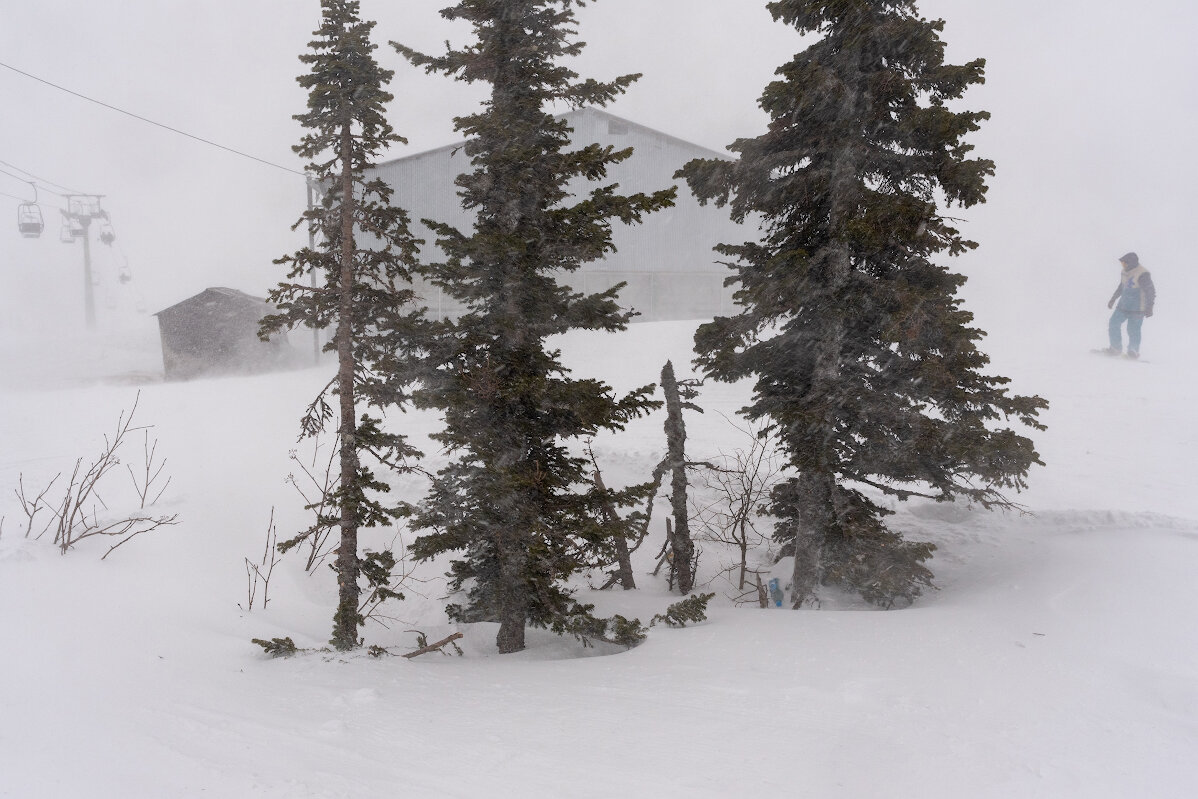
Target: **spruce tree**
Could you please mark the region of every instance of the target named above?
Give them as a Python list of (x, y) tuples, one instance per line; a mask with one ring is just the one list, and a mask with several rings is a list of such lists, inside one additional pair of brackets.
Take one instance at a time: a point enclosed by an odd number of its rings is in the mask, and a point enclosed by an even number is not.
[(901, 499), (919, 495), (945, 501), (958, 497), (986, 507), (1010, 504), (1003, 491), (1023, 489), (1029, 466), (1041, 462), (1029, 439), (1002, 425), (1010, 418), (1037, 430), (1042, 398), (1009, 394), (1006, 379), (983, 372), (990, 360), (978, 347), (982, 336), (956, 294), (966, 279), (934, 261), (938, 254), (958, 255), (972, 248), (937, 205), (968, 207), (983, 202), (993, 162), (968, 156), (972, 148), (962, 140), (989, 115), (949, 107), (984, 76), (984, 60), (953, 66), (944, 63), (943, 22), (920, 18), (912, 0), (782, 0), (766, 4), (774, 19), (821, 38), (779, 69), (759, 101), (771, 120), (765, 134), (733, 143), (738, 161), (693, 161), (680, 172), (700, 200), (728, 206), (735, 220), (761, 220), (761, 240), (718, 248), (732, 259), (740, 313), (702, 326), (695, 337), (699, 362), (709, 375), (722, 381), (756, 380), (747, 415), (775, 432), (797, 475), (773, 491), (771, 511), (779, 518), (774, 535), (795, 555), (793, 606), (816, 602), (819, 584), (840, 584), (883, 606), (912, 601), (930, 581), (931, 545), (905, 541), (882, 521), (889, 511), (870, 490)]
[(263, 334), (302, 324), (322, 329), (335, 324), (335, 334), (325, 349), (337, 353), (337, 374), (309, 407), (301, 422), (302, 437), (319, 435), (336, 418), (339, 469), (337, 481), (323, 506), (332, 510), (308, 532), (312, 534), (322, 525), (339, 527), (340, 543), (335, 563), (339, 592), (331, 643), (339, 650), (349, 650), (359, 645), (361, 577), (368, 576), (372, 584), (387, 579), (377, 567), (388, 563), (387, 552), (359, 557), (358, 530), (389, 523), (399, 514), (397, 508), (382, 501), (388, 486), (373, 472), (372, 463), (402, 468), (404, 459), (415, 454), (402, 437), (383, 429), (381, 413), (401, 402), (406, 381), (400, 341), (413, 341), (421, 319), (403, 308), (413, 299), (409, 278), (419, 243), (410, 235), (406, 213), (390, 205), (391, 189), (379, 179), (367, 179), (367, 168), (392, 143), (403, 142), (384, 117), (384, 107), (393, 97), (383, 89), (394, 73), (378, 66), (370, 38), (374, 23), (360, 20), (357, 0), (322, 0), (323, 21), (302, 60), (311, 70), (297, 79), (309, 92), (308, 111), (295, 117), (307, 131), (294, 151), (310, 161), (310, 170), (325, 190), (320, 207), (305, 213), (298, 224), (316, 225), (322, 244), (279, 259), (290, 271), (269, 297), (281, 311), (263, 321)]
[[(604, 635), (604, 625), (573, 597), (563, 581), (594, 561), (592, 554), (618, 531), (603, 522), (603, 505), (613, 497), (591, 483), (580, 447), (568, 448), (601, 430), (613, 430), (653, 406), (649, 386), (619, 398), (602, 381), (571, 378), (547, 339), (574, 330), (620, 330), (631, 316), (618, 305), (618, 288), (592, 295), (577, 294), (557, 279), (612, 251), (611, 225), (639, 222), (644, 214), (672, 204), (674, 190), (626, 196), (605, 180), (608, 168), (632, 153), (594, 144), (571, 147), (569, 125), (551, 114), (555, 104), (603, 106), (624, 91), (638, 76), (625, 76), (608, 83), (582, 79), (560, 62), (583, 49), (574, 27), (575, 0), (464, 0), (441, 12), (445, 18), (470, 22), (476, 39), (469, 45), (434, 58), (393, 43), (412, 63), (465, 81), (490, 83), (490, 96), (478, 113), (455, 120), (474, 170), (457, 178), (463, 206), (475, 215), (472, 231), (429, 222), (447, 259), (426, 269), (430, 280), (467, 307), (460, 319), (446, 323), (430, 349), (429, 368), (415, 402), (444, 412), (445, 428), (437, 437), (456, 458), (438, 475), (414, 522), (426, 531), (413, 548), (424, 559), (445, 552), (460, 553), (452, 566), (452, 586), (466, 589), (464, 602), (448, 607), (454, 620), (499, 622), (497, 645), (502, 654), (524, 649), (526, 624), (587, 638)], [(588, 180), (598, 184), (577, 197), (570, 193)]]

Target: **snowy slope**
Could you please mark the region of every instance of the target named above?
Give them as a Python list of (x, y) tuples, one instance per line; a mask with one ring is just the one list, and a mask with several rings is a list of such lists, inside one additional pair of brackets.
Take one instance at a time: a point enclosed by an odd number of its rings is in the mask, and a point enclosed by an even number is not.
[[(328, 636), (334, 587), (330, 574), (306, 575), (291, 555), (274, 571), (268, 608), (246, 612), (244, 557), (259, 558), (272, 506), (282, 537), (303, 523), (301, 499), (283, 478), (294, 470), (296, 418), (329, 370), (169, 384), (144, 377), (160, 372), (152, 330), (143, 327), (84, 343), (64, 340), (35, 363), (6, 342), (0, 397), (0, 641), (0, 797), (541, 797), (720, 797), (781, 793), (823, 797), (1186, 797), (1198, 794), (1198, 646), (1194, 575), (1198, 568), (1198, 478), (1192, 410), (1198, 403), (1198, 371), (1180, 336), (1163, 324), (1147, 327), (1144, 365), (1089, 356), (1102, 335), (988, 341), (999, 371), (1054, 403), (1037, 442), (1046, 464), (1021, 500), (1035, 515), (995, 515), (924, 503), (901, 508), (895, 521), (912, 537), (936, 542), (937, 590), (908, 609), (881, 613), (833, 597), (822, 612), (735, 607), (718, 579), (710, 622), (680, 631), (656, 627), (646, 644), (629, 652), (591, 649), (538, 633), (525, 653), (498, 657), (488, 624), (464, 628), (463, 657), (381, 658), (318, 655), (270, 661), (248, 639), (290, 635), (302, 646), (320, 646)], [(105, 546), (88, 542), (62, 557), (45, 541), (25, 540), (12, 490), (19, 476), (42, 482), (94, 450), (140, 387), (139, 421), (154, 427), (174, 481), (158, 507), (183, 522), (137, 540), (100, 562)], [(597, 374), (624, 388), (655, 381), (664, 359), (689, 363), (689, 326), (642, 324), (622, 336), (576, 336), (561, 343), (578, 374)], [(416, 647), (414, 628), (438, 638), (452, 630), (441, 612), (440, 566), (419, 570), (388, 629), (372, 624), (367, 640), (403, 651)], [(661, 455), (661, 419), (656, 416), (594, 446), (609, 483), (641, 479)], [(698, 458), (744, 444), (726, 419), (746, 400), (745, 387), (710, 386), (700, 400), (709, 412), (689, 419), (691, 452)], [(582, 595), (603, 610), (648, 618), (671, 602), (662, 583), (648, 576), (661, 531), (638, 554), (639, 591)], [(705, 543), (703, 577), (711, 579), (727, 556)], [(399, 421), (418, 438), (433, 428), (433, 419), (415, 414)], [(1014, 330), (1014, 321), (994, 314), (982, 326)], [(123, 483), (106, 499), (115, 507), (130, 499)]]

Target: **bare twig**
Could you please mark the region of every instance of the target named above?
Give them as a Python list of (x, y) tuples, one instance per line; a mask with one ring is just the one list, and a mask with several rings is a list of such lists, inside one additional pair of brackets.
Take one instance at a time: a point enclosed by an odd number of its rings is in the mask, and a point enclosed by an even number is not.
[(322, 473), (317, 470), (317, 459), (322, 445), (316, 435), (310, 466), (301, 461), (297, 450), (292, 450), (289, 454), (290, 459), (296, 463), (304, 479), (303, 484), (293, 471), (286, 479), (304, 499), (305, 507), (313, 513), (313, 522), (308, 528), (282, 545), (284, 551), (303, 543), (307, 543), (307, 555), (305, 571), (311, 574), (333, 553), (334, 548), (329, 542), (330, 533), (337, 525), (337, 520), (329, 514), (329, 506), (333, 493), (333, 486), (339, 477), (334, 473), (337, 461), (339, 437), (335, 437)]
[[(18, 488), (15, 493), (27, 518), (25, 534), (24, 538), (30, 538), (36, 516), (42, 510), (48, 510), (50, 506), (45, 500), (47, 494), (62, 475), (61, 473), (55, 476), (46, 487), (31, 502), (27, 497), (25, 490), (22, 472), (18, 479)], [(40, 538), (49, 528), (53, 523), (52, 519), (34, 538)]]
[[(370, 590), (361, 603), (358, 611), (363, 620), (372, 619), (385, 628), (402, 620), (398, 617), (387, 615), (380, 611), (388, 599), (404, 599), (400, 589), (411, 590), (410, 582), (424, 583), (429, 581), (414, 576), (416, 567), (403, 540), (401, 531), (397, 531), (389, 549), (379, 553), (368, 553), (364, 560), (363, 573), (368, 581)], [(394, 554), (397, 549), (400, 553), (397, 559)]]
[(274, 568), (278, 564), (277, 531), (274, 519), (274, 508), (272, 506), (265, 537), (264, 552), (260, 562), (256, 563), (244, 557), (247, 580), (247, 603), (243, 609), (252, 612), (260, 585), (262, 590), (262, 598), (261, 607), (265, 610), (269, 601), (269, 584)]
[[(143, 449), (143, 461), (140, 478), (134, 471), (130, 464), (126, 464), (135, 490), (141, 501), (140, 508), (144, 509), (147, 504), (152, 505), (156, 504), (171, 483), (172, 478), (168, 476), (165, 483), (155, 491), (155, 485), (162, 475), (166, 462), (165, 458), (155, 464), (158, 442), (157, 438), (151, 443), (149, 437), (149, 428), (144, 430)], [(153, 499), (149, 498), (153, 492)]]
[(753, 583), (741, 587), (737, 587), (738, 582), (729, 575), (740, 570), (740, 565), (736, 563), (725, 564), (719, 571), (702, 585), (706, 588), (711, 588), (715, 582), (722, 579), (728, 582), (733, 592), (723, 594), (737, 606), (752, 602), (756, 602), (760, 607), (764, 608), (768, 606), (768, 595), (761, 578), (762, 571), (758, 569), (748, 569), (747, 573), (753, 577)]
[(174, 525), (178, 523), (177, 513), (169, 516), (155, 517), (136, 516), (113, 524), (107, 528), (90, 531), (83, 535), (79, 536), (76, 540), (94, 535), (117, 536), (123, 536), (117, 543), (113, 544), (101, 558), (103, 560), (116, 549), (139, 535), (150, 532), (164, 526)]

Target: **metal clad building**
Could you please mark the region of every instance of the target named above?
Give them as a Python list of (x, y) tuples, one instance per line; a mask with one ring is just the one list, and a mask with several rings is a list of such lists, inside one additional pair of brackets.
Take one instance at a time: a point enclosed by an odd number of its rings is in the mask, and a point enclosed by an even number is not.
[[(601, 261), (585, 264), (578, 272), (561, 276), (564, 282), (585, 293), (599, 292), (624, 281), (620, 304), (641, 314), (634, 321), (705, 319), (733, 313), (732, 288), (722, 285), (730, 270), (718, 262), (713, 247), (719, 243), (739, 243), (755, 238), (756, 230), (731, 222), (725, 209), (699, 205), (682, 182), (673, 180), (674, 173), (692, 158), (728, 158), (719, 153), (589, 107), (563, 115), (573, 129), (575, 146), (597, 143), (621, 149), (634, 147), (633, 156), (610, 170), (606, 182), (579, 181), (576, 188), (580, 195), (595, 187), (617, 182), (624, 193), (651, 192), (678, 185), (677, 206), (645, 217), (641, 225), (614, 224), (613, 239), (617, 250)], [(461, 209), (454, 179), (472, 168), (459, 143), (376, 166), (377, 174), (394, 188), (393, 204), (408, 211), (413, 221), (413, 233), (426, 241), (422, 257), (431, 261), (442, 258), (433, 234), (418, 221), (427, 217), (469, 231), (473, 217)], [(463, 310), (434, 286), (419, 287), (434, 317), (453, 316)]]

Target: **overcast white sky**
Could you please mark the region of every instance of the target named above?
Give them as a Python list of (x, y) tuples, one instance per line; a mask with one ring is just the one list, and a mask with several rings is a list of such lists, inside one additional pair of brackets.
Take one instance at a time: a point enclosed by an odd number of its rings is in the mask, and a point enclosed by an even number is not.
[[(987, 206), (966, 212), (965, 230), (983, 246), (954, 265), (971, 277), (970, 297), (1002, 296), (1002, 307), (1031, 301), (1036, 310), (1102, 307), (1116, 280), (1118, 254), (1136, 248), (1160, 285), (1164, 309), (1196, 286), (1188, 241), (1198, 194), (1192, 143), (1198, 139), (1198, 56), (1191, 40), (1198, 29), (1198, 3), (1185, 0), (958, 0), (924, 0), (917, 5), (925, 16), (946, 19), (950, 60), (988, 59), (988, 83), (970, 92), (966, 106), (992, 111), (994, 118), (972, 141), (999, 166)], [(271, 262), (300, 239), (288, 230), (305, 202), (302, 179), (129, 119), (0, 68), (0, 159), (73, 189), (104, 194), (122, 249), (98, 252), (103, 324), (130, 310), (136, 297), (151, 312), (214, 284), (261, 294), (282, 275)], [(293, 79), (303, 69), (297, 60), (320, 18), (317, 0), (0, 0), (0, 61), (87, 95), (291, 168), (303, 169), (290, 150), (300, 131), (290, 116), (302, 110), (305, 98)], [(590, 78), (643, 71), (644, 79), (609, 110), (641, 123), (712, 148), (761, 132), (766, 122), (755, 101), (774, 70), (803, 46), (793, 30), (772, 22), (762, 0), (598, 0), (580, 13), (581, 36), (590, 46), (576, 68)], [(59, 244), (53, 206), (47, 202), (49, 229), (40, 241), (17, 236), (14, 200), (0, 196), (0, 330), (39, 325), (39, 318), (82, 316), (80, 246)], [(452, 116), (472, 111), (478, 92), (413, 69), (383, 46), (378, 58), (396, 72), (392, 121), (412, 144), (393, 153), (398, 157), (453, 141)], [(449, 0), (363, 0), (363, 16), (378, 20), (377, 36), (436, 51), (447, 37), (460, 41), (467, 30), (448, 26), (436, 13)], [(27, 187), (0, 174), (0, 193), (27, 196)], [(114, 281), (122, 258), (127, 257), (135, 280), (123, 288)]]

